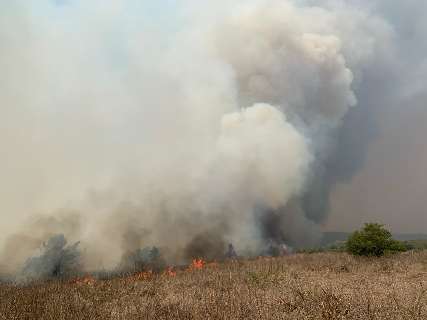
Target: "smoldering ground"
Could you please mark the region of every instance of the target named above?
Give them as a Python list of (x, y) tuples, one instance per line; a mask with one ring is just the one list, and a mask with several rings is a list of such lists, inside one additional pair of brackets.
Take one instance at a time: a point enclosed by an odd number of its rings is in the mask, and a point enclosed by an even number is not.
[[(181, 263), (194, 255), (217, 256), (231, 241), (240, 253), (251, 254), (261, 251), (268, 241), (285, 242), (295, 246), (315, 244), (321, 237), (320, 224), (327, 218), (331, 190), (341, 181), (348, 180), (362, 167), (366, 145), (375, 135), (376, 119), (388, 103), (383, 94), (392, 90), (395, 96), (408, 94), (407, 86), (380, 79), (378, 74), (396, 75), (405, 70), (405, 77), (413, 77), (410, 68), (399, 63), (400, 32), (379, 1), (375, 5), (338, 1), (282, 1), (270, 0), (203, 3), (188, 0), (176, 5), (107, 1), (32, 2), (23, 0), (1, 5), (0, 22), (1, 75), (0, 102), (2, 134), (0, 140), (4, 156), (0, 159), (4, 248), (0, 263), (8, 272), (16, 272), (41, 244), (54, 234), (64, 234), (70, 245), (80, 240), (81, 264), (84, 269), (115, 268), (124, 257), (147, 246), (165, 247), (165, 263)], [(350, 154), (348, 144), (355, 139), (363, 141)]]

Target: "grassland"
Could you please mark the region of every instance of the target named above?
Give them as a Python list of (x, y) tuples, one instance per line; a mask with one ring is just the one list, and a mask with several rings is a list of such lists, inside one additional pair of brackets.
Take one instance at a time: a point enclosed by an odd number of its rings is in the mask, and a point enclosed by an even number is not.
[(107, 280), (73, 282), (67, 281), (58, 281), (23, 287), (0, 285), (0, 319), (195, 319), (406, 319), (410, 320), (427, 319), (427, 251), (403, 253), (395, 256), (376, 259), (352, 257), (343, 253), (298, 254), (282, 258), (232, 262), (208, 265), (199, 270), (183, 270), (173, 274), (131, 276)]

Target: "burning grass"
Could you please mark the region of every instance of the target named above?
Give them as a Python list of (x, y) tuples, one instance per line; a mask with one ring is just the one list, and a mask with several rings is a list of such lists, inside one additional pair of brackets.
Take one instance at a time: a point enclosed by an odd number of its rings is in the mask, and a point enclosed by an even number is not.
[(156, 274), (148, 272), (104, 280), (96, 280), (90, 277), (69, 281), (54, 281), (23, 287), (0, 285), (0, 319), (283, 319), (427, 319), (427, 251), (406, 253), (395, 256), (377, 259), (357, 258), (340, 253), (298, 254), (281, 258), (262, 258), (250, 261), (231, 261), (224, 263), (206, 263), (197, 259), (186, 269), (167, 268), (163, 273)]
[(206, 263), (203, 259), (194, 259), (189, 267), (189, 270), (198, 270), (203, 269)]

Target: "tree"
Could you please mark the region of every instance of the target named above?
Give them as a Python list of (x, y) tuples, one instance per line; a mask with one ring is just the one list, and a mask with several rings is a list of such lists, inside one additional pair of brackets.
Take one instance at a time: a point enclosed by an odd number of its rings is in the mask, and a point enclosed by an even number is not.
[(346, 243), (346, 248), (348, 252), (354, 255), (365, 256), (374, 256), (378, 257), (383, 255), (386, 253), (393, 253), (405, 251), (405, 246), (400, 242), (392, 238), (391, 232), (385, 229), (383, 225), (375, 223), (368, 223), (360, 230), (356, 231), (350, 235)]
[(130, 251), (123, 256), (120, 266), (121, 271), (128, 272), (132, 272), (153, 271), (158, 272), (166, 267), (166, 263), (161, 254), (160, 250), (156, 247), (146, 247), (142, 249), (138, 249), (134, 251)]
[(21, 273), (22, 281), (27, 281), (44, 280), (52, 278), (57, 278), (73, 276), (79, 273), (81, 265), (81, 257), (79, 247), (79, 242), (67, 247), (67, 241), (63, 234), (53, 235), (45, 244), (44, 242), (41, 250), (41, 254), (38, 256), (32, 257), (27, 260)]

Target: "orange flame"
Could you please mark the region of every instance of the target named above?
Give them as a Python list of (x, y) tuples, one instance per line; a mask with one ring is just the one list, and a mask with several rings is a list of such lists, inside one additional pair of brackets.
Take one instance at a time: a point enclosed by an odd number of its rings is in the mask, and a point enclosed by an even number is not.
[(191, 266), (190, 264), (190, 269), (194, 269), (198, 270), (203, 269), (203, 268), (205, 265), (205, 261), (202, 259), (194, 259), (192, 262)]

